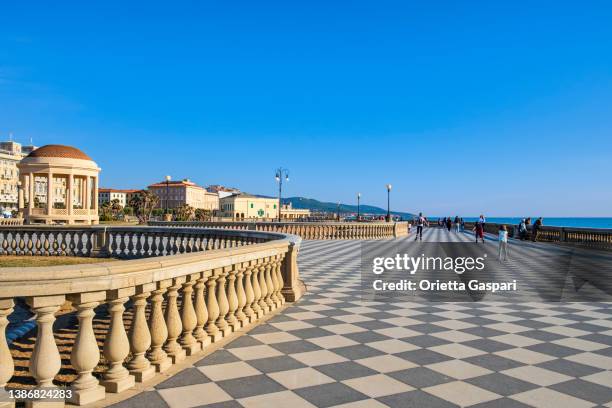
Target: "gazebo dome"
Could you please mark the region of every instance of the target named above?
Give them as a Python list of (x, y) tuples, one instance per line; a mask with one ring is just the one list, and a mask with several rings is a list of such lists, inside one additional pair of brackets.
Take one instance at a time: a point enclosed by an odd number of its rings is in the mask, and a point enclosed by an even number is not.
[(40, 158), (44, 157), (51, 158), (66, 158), (75, 159), (86, 160), (93, 161), (89, 156), (79, 149), (71, 146), (61, 145), (46, 145), (31, 151), (26, 158)]
[(98, 212), (98, 183), (100, 168), (89, 156), (79, 149), (71, 146), (59, 145), (45, 145), (33, 151), (20, 161), (17, 165), (20, 178), (19, 193), (19, 208), (27, 224), (35, 223), (58, 224), (97, 224), (99, 219)]

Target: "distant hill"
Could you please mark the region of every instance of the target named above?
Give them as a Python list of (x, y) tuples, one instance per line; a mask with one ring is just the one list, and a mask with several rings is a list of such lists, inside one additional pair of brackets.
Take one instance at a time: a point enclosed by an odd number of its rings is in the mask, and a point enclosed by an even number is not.
[[(287, 198), (283, 198), (283, 203), (291, 203), (293, 208), (302, 209), (309, 209), (312, 211), (336, 213), (337, 209), (337, 203), (329, 202), (323, 202), (313, 199), (302, 197), (289, 197)], [(386, 215), (387, 210), (382, 208), (369, 205), (361, 204), (360, 209), (361, 214), (377, 214)], [(340, 207), (340, 213), (357, 213), (357, 205), (342, 204), (341, 202)], [(400, 216), (405, 219), (413, 219), (414, 214), (403, 212), (392, 211), (392, 214)]]

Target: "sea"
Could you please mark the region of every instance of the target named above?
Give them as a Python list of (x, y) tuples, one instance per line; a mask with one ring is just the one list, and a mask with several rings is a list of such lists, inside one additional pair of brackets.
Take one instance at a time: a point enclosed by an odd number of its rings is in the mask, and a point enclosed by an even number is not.
[[(587, 228), (612, 229), (612, 217), (543, 217), (543, 224), (546, 226), (570, 227)], [(523, 217), (486, 217), (486, 222), (513, 225), (518, 225)], [(463, 217), (465, 221), (474, 221), (478, 220), (478, 217)], [(430, 221), (444, 217), (428, 217)], [(534, 216), (531, 215), (532, 223), (539, 217)], [(450, 217), (454, 219), (454, 215)]]

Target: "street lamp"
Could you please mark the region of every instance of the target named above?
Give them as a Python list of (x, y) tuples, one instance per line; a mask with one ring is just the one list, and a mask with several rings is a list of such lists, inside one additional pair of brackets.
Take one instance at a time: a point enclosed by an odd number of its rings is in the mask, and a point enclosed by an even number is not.
[(337, 205), (337, 220), (339, 223), (340, 219), (340, 202), (338, 202)]
[(357, 203), (358, 201), (357, 210), (357, 223), (360, 219), (360, 203), (361, 193), (358, 193), (357, 196)]
[(279, 191), (278, 195), (279, 199), (278, 218), (279, 223), (281, 221), (281, 217), (282, 197), (282, 189), (283, 179), (288, 182), (289, 180), (289, 171), (290, 170), (280, 167), (276, 170), (275, 177), (275, 178), (279, 185)]
[(165, 214), (168, 214), (169, 208), (169, 183), (171, 179), (171, 177), (170, 175), (166, 175), (165, 177), (166, 185), (166, 190), (165, 199), (166, 197), (165, 204)]
[(391, 220), (390, 207), (390, 194), (392, 187), (391, 183), (386, 185), (388, 196), (387, 215), (387, 222), (390, 222)]

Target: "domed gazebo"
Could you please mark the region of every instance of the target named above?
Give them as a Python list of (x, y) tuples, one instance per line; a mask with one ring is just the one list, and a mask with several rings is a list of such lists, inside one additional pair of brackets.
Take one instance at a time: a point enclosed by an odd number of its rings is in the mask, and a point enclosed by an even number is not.
[(18, 164), (20, 175), (19, 206), (27, 224), (39, 223), (52, 224), (56, 223), (67, 224), (97, 224), (99, 220), (98, 213), (98, 178), (100, 169), (90, 157), (80, 150), (74, 147), (61, 145), (45, 145), (33, 151)]

